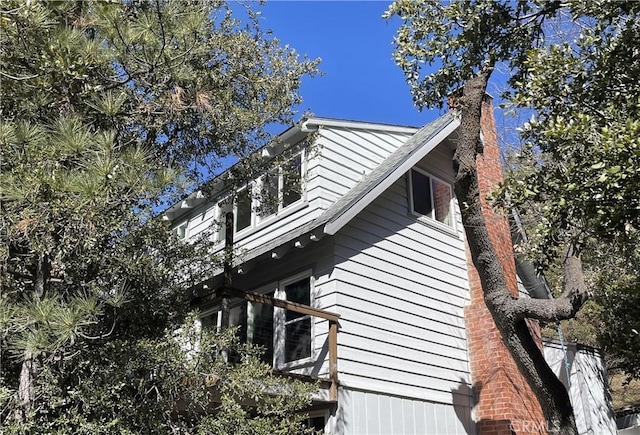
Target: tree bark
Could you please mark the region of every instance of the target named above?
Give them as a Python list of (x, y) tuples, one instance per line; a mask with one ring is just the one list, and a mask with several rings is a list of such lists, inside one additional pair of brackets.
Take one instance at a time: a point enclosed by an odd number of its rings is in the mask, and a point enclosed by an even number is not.
[[(40, 366), (37, 353), (30, 349), (25, 351), (24, 360), (21, 367), (18, 392), (18, 408), (14, 417), (19, 420), (23, 420), (30, 410), (35, 399), (35, 392), (34, 383)], [(34, 281), (33, 296), (34, 300), (40, 300), (45, 295), (50, 273), (50, 263), (47, 255), (43, 253), (38, 256), (33, 274), (33, 283)]]
[[(505, 344), (519, 369), (539, 401), (550, 431), (556, 434), (577, 434), (574, 415), (567, 390), (547, 364), (542, 353), (533, 338), (525, 321), (527, 317), (544, 319), (569, 316), (576, 313), (584, 299), (584, 281), (571, 285), (560, 300), (546, 300), (520, 299), (509, 291), (503, 269), (491, 242), (483, 214), (476, 159), (480, 151), (481, 111), (487, 83), (493, 69), (493, 65), (488, 65), (464, 85), (462, 97), (456, 102), (461, 118), (461, 132), (453, 163), (456, 174), (454, 189), (462, 212), (462, 219), (473, 263), (478, 272), (484, 293), (484, 299)], [(575, 270), (580, 268), (579, 258), (572, 253), (564, 260), (571, 270), (571, 280), (582, 275)]]

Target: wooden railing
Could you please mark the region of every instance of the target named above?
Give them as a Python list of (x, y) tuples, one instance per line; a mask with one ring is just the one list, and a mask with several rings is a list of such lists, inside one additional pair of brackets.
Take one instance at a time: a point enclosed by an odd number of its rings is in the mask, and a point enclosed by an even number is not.
[[(329, 391), (329, 400), (333, 402), (337, 402), (338, 394), (338, 356), (337, 341), (339, 314), (319, 309), (306, 305), (275, 298), (267, 295), (251, 292), (236, 288), (230, 287), (221, 287), (215, 291), (192, 302), (197, 305), (216, 300), (223, 300), (231, 298), (239, 298), (250, 302), (264, 304), (327, 320), (329, 324), (328, 339), (329, 373), (330, 388)], [(229, 317), (223, 315), (223, 319)], [(223, 302), (223, 310), (225, 305)]]

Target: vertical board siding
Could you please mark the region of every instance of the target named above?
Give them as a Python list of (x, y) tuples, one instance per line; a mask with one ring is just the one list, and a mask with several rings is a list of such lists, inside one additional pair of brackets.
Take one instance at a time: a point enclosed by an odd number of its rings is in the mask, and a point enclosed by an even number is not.
[(470, 410), (468, 406), (460, 405), (447, 405), (365, 391), (346, 389), (341, 389), (339, 397), (339, 413), (343, 418), (338, 417), (335, 422), (338, 427), (331, 433), (349, 435), (390, 435), (394, 434), (403, 435), (450, 435), (475, 434), (475, 430), (470, 418)]

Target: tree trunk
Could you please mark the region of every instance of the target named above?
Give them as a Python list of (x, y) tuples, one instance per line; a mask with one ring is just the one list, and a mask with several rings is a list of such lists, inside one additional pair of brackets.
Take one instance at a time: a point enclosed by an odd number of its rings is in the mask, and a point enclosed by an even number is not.
[(539, 401), (550, 431), (556, 434), (576, 434), (577, 432), (572, 406), (566, 389), (547, 364), (539, 348), (533, 338), (525, 321), (526, 317), (541, 318), (553, 317), (558, 311), (558, 304), (552, 300), (544, 308), (548, 310), (548, 314), (538, 316), (542, 310), (534, 310), (534, 315), (530, 316), (528, 300), (519, 299), (509, 291), (503, 270), (490, 239), (483, 214), (476, 160), (478, 153), (483, 151), (480, 145), (481, 112), (486, 86), (492, 70), (492, 66), (487, 66), (475, 77), (466, 83), (463, 89), (463, 95), (455, 102), (461, 116), (461, 133), (453, 161), (455, 173), (455, 193), (462, 210), (462, 219), (473, 263), (478, 272), (484, 293), (485, 301), (504, 342), (519, 369)]
[[(34, 383), (40, 366), (37, 353), (30, 349), (25, 351), (24, 360), (22, 364), (19, 381), (18, 396), (18, 408), (14, 417), (19, 420), (23, 420), (31, 409), (33, 403), (35, 399), (35, 392)], [(35, 270), (33, 274), (34, 280), (33, 297), (36, 301), (41, 299), (45, 294), (50, 272), (50, 267), (49, 260), (46, 254), (40, 254), (37, 260)]]

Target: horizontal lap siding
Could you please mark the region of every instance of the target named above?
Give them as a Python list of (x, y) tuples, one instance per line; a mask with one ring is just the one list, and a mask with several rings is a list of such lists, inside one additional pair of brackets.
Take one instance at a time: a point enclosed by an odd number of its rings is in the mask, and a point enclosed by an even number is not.
[(408, 210), (406, 178), (402, 177), (398, 181), (364, 210), (335, 236), (336, 262), (334, 276), (336, 280), (337, 303), (341, 314), (339, 345), (339, 376), (342, 385), (448, 404), (461, 400), (468, 404), (471, 398), (465, 326), (463, 309), (468, 300), (468, 286), (464, 242), (459, 232), (418, 221)]
[[(251, 249), (286, 233), (310, 221), (319, 215), (323, 206), (321, 199), (322, 185), (320, 177), (319, 158), (312, 154), (307, 163), (307, 171), (304, 179), (306, 198), (306, 204), (303, 208), (297, 203), (278, 213), (283, 217), (279, 219), (278, 215), (263, 222), (258, 222), (256, 226), (245, 234), (241, 233), (236, 238), (237, 245), (246, 249)], [(188, 220), (188, 235), (191, 239), (205, 230), (217, 230), (215, 203), (206, 203), (197, 207), (180, 220), (173, 223), (174, 227), (179, 225)], [(289, 212), (294, 208), (297, 212)]]
[[(337, 313), (335, 285), (335, 280), (332, 275), (334, 260), (332, 239), (326, 238), (318, 242), (313, 242), (303, 249), (294, 248), (290, 251), (280, 260), (269, 259), (251, 269), (247, 275), (240, 275), (234, 278), (234, 287), (250, 291), (263, 291), (266, 286), (304, 271), (311, 270), (314, 281), (311, 298), (313, 307)], [(313, 323), (313, 353), (317, 359), (311, 364), (303, 367), (296, 367), (290, 370), (295, 373), (317, 376), (323, 378), (328, 378), (328, 334), (329, 324), (326, 320), (316, 317)]]
[(324, 204), (330, 205), (347, 192), (360, 181), (362, 177), (378, 165), (405, 142), (411, 135), (403, 133), (387, 133), (379, 131), (329, 127), (321, 129), (321, 136), (318, 140), (321, 158), (320, 183), (322, 187), (321, 197)]

